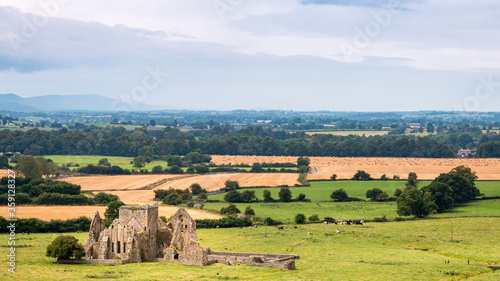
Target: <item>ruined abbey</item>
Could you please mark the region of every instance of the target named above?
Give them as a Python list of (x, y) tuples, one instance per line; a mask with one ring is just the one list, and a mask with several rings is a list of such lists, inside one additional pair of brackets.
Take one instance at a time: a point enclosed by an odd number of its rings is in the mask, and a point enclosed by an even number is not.
[(135, 263), (146, 261), (161, 262), (178, 262), (188, 265), (204, 266), (213, 263), (218, 262), (230, 265), (240, 263), (246, 263), (251, 265), (295, 269), (295, 260), (300, 256), (292, 255), (223, 252), (212, 251), (208, 248), (201, 247), (197, 239), (195, 222), (184, 208), (180, 208), (166, 224), (158, 217), (158, 203), (153, 205), (123, 206), (119, 208), (119, 218), (115, 219), (111, 225), (106, 228), (98, 212), (96, 212), (90, 227), (89, 235), (84, 245), (86, 259), (82, 263), (95, 263), (112, 264)]

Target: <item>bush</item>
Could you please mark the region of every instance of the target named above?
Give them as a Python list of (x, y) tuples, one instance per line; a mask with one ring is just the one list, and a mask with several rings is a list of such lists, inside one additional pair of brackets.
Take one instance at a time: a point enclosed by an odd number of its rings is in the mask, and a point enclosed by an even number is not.
[(245, 213), (243, 213), (247, 216), (255, 216), (255, 211), (250, 207), (252, 206), (248, 206), (245, 210)]
[(197, 183), (193, 183), (192, 185), (191, 183), (190, 189), (193, 195), (197, 195), (204, 191), (201, 186)]
[(369, 176), (371, 175), (362, 170), (358, 170), (356, 174), (354, 175), (352, 179), (355, 180), (372, 180), (371, 176)]
[(306, 216), (303, 214), (297, 214), (295, 217), (295, 223), (300, 224), (305, 224), (306, 222)]
[(406, 219), (401, 217), (397, 217), (393, 220), (396, 221), (405, 221)]
[(47, 246), (46, 256), (50, 257), (54, 257), (58, 259), (70, 259), (72, 256), (76, 259), (81, 259), (85, 254), (84, 248), (81, 243), (78, 243), (78, 240), (74, 236), (66, 235), (64, 236), (60, 236), (55, 239), (52, 243)]
[(316, 222), (320, 221), (320, 220), (317, 214), (314, 214), (310, 216), (309, 215), (308, 220), (311, 222)]
[(333, 181), (336, 181), (337, 176), (338, 175), (334, 174), (329, 178)]
[(113, 201), (108, 204), (107, 207), (105, 214), (106, 214), (106, 218), (113, 220), (119, 217), (119, 208), (124, 205), (126, 205), (121, 201)]
[(324, 221), (328, 222), (329, 223), (335, 223), (336, 221), (336, 220), (330, 217), (324, 217)]
[(204, 192), (203, 192), (199, 194), (197, 198), (199, 200), (206, 200), (208, 198), (206, 193)]
[(229, 191), (224, 197), (224, 200), (229, 202), (236, 203), (241, 201), (241, 193), (235, 190), (231, 190), (233, 191)]
[(292, 198), (292, 194), (289, 188), (287, 187), (282, 187), (280, 190), (279, 195), (280, 201), (283, 202), (290, 202)]
[(348, 201), (349, 198), (346, 192), (342, 189), (339, 189), (331, 193), (331, 195), (330, 198), (338, 202), (343, 202)]
[(239, 183), (236, 181), (227, 180), (225, 183), (225, 190), (229, 191), (237, 189), (239, 189)]
[(196, 227), (200, 229), (203, 228), (215, 228), (219, 225), (219, 228), (238, 227), (247, 227), (252, 225), (252, 221), (248, 218), (247, 217), (243, 218), (238, 218), (235, 216), (229, 216), (219, 219), (211, 219), (195, 220), (196, 223)]
[(264, 224), (269, 226), (280, 225), (282, 224), (282, 222), (277, 220), (275, 220), (270, 217), (266, 217), (264, 220)]
[(227, 207), (225, 207), (221, 208), (220, 213), (223, 214), (231, 215), (241, 213), (241, 211), (233, 204), (231, 204)]
[(388, 221), (386, 217), (386, 215), (381, 216), (383, 217), (378, 217), (374, 218), (374, 220), (372, 221), (377, 222), (386, 222)]
[(307, 198), (306, 200), (306, 195), (302, 193), (300, 193), (295, 200), (301, 202), (305, 202), (309, 200)]
[(182, 200), (179, 194), (177, 193), (171, 193), (166, 197), (164, 198), (163, 203), (170, 205), (177, 205), (182, 203)]
[(155, 165), (152, 169), (152, 172), (156, 174), (159, 174), (163, 172), (163, 170), (162, 166), (158, 165), (156, 167)]
[(111, 202), (114, 201), (118, 201), (118, 199), (119, 199), (117, 195), (109, 194), (102, 192), (100, 192), (94, 196), (94, 200), (96, 204), (107, 205)]
[(271, 197), (271, 192), (268, 190), (264, 190), (263, 193), (263, 197), (264, 197), (263, 201), (266, 202), (272, 202), (276, 201)]
[(187, 207), (191, 208), (194, 207), (194, 203), (193, 202), (189, 202), (187, 205)]
[[(19, 218), (16, 225), (16, 232), (23, 233), (21, 232), (38, 233), (45, 233), (49, 232), (54, 233), (69, 232), (84, 231), (88, 231), (90, 227), (91, 221), (88, 217), (81, 217), (79, 218), (64, 220), (59, 220), (43, 221), (39, 219), (33, 218)], [(4, 218), (0, 216), (0, 233), (6, 233), (10, 230), (7, 227), (9, 222)]]
[(366, 195), (366, 197), (371, 199), (373, 201), (385, 201), (389, 199), (389, 197), (386, 192), (378, 188), (374, 188), (370, 190), (367, 190)]

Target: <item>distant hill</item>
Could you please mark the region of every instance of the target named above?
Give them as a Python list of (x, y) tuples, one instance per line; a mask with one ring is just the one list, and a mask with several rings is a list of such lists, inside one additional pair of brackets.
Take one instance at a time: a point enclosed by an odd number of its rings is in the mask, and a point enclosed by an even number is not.
[(24, 98), (14, 94), (0, 94), (0, 110), (14, 111), (19, 112), (52, 111), (130, 111), (153, 110), (160, 110), (165, 108), (158, 106), (143, 104), (126, 104), (114, 99), (96, 95), (48, 95)]

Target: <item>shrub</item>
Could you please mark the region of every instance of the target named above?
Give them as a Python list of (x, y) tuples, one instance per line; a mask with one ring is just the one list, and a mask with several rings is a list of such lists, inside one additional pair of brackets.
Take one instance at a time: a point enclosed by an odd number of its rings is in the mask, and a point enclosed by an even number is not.
[(76, 259), (81, 259), (85, 254), (84, 248), (81, 243), (78, 243), (78, 240), (74, 236), (67, 235), (63, 236), (58, 236), (52, 243), (47, 246), (46, 252), (46, 256), (50, 257), (54, 257), (58, 259), (70, 259), (72, 256)]
[(118, 218), (119, 214), (119, 208), (124, 205), (126, 205), (121, 201), (112, 201), (114, 202), (110, 202), (107, 206), (106, 213), (106, 217), (111, 220)]
[(236, 181), (227, 180), (225, 183), (225, 188), (227, 191), (236, 190), (234, 189), (239, 189), (239, 183)]
[(370, 190), (367, 190), (366, 195), (366, 197), (371, 199), (373, 201), (384, 201), (389, 199), (389, 197), (386, 192), (378, 188), (374, 188)]
[(339, 202), (343, 202), (348, 201), (349, 198), (346, 192), (342, 189), (339, 189), (333, 192), (332, 193), (330, 197), (332, 199)]
[(300, 193), (295, 200), (300, 202), (304, 202), (309, 201), (306, 199), (306, 195), (302, 193)]
[(282, 222), (277, 220), (275, 220), (270, 217), (266, 217), (264, 220), (264, 224), (270, 226), (278, 225), (282, 224)]
[(235, 216), (229, 216), (219, 219), (211, 219), (195, 220), (196, 223), (196, 227), (200, 229), (203, 228), (215, 228), (219, 225), (219, 228), (238, 227), (245, 227), (250, 226), (252, 225), (252, 221), (248, 218), (247, 217), (243, 218), (238, 218)]
[(271, 192), (268, 190), (264, 190), (263, 193), (263, 197), (264, 197), (263, 201), (266, 202), (272, 202), (276, 201), (271, 197)]
[(386, 222), (388, 221), (385, 214), (384, 213), (382, 217), (378, 217), (374, 218), (374, 220), (372, 221), (377, 222)]
[(94, 196), (94, 200), (96, 204), (99, 204), (106, 205), (113, 201), (118, 201), (118, 199), (119, 199), (117, 195), (109, 194), (102, 192), (100, 192)]
[(329, 223), (335, 223), (336, 221), (336, 220), (330, 217), (324, 217), (324, 221), (328, 222)]
[(158, 165), (156, 167), (155, 165), (152, 169), (152, 172), (156, 174), (159, 174), (163, 172), (163, 170), (162, 166)]
[(233, 191), (229, 191), (224, 197), (224, 200), (230, 202), (236, 203), (241, 201), (241, 193), (235, 190), (231, 190)]
[(250, 207), (252, 206), (248, 206), (245, 210), (245, 213), (243, 213), (247, 216), (255, 216), (255, 211)]
[(231, 204), (227, 207), (225, 207), (221, 208), (220, 213), (223, 214), (227, 214), (229, 215), (241, 213), (241, 211), (233, 204)]
[(338, 175), (334, 174), (329, 178), (333, 181), (336, 181), (337, 176)]
[(191, 208), (194, 207), (194, 203), (193, 202), (189, 202), (187, 205), (187, 207)]
[(355, 174), (352, 179), (355, 180), (372, 180), (371, 175), (362, 170), (358, 170)]
[(165, 204), (172, 205), (177, 205), (182, 203), (182, 200), (179, 194), (177, 193), (172, 193), (165, 197), (163, 201)]
[(314, 214), (310, 216), (309, 215), (308, 220), (311, 222), (316, 222), (320, 221), (320, 220), (317, 214)]
[(280, 190), (279, 195), (280, 201), (283, 202), (290, 202), (292, 198), (292, 194), (289, 188), (287, 187), (282, 187)]
[(207, 194), (204, 192), (203, 192), (199, 194), (197, 198), (200, 200), (206, 200), (207, 198)]
[(297, 214), (295, 217), (295, 223), (300, 224), (305, 224), (306, 222), (306, 216), (303, 214)]
[(192, 185), (191, 183), (190, 189), (193, 195), (197, 195), (204, 191), (201, 186), (197, 183), (193, 183)]

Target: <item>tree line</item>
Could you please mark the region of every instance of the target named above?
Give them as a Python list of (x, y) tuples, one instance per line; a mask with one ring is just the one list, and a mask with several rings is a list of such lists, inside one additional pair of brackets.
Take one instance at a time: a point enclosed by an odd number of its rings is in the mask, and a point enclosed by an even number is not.
[[(215, 130), (195, 130), (188, 132), (182, 132), (176, 128), (167, 127), (159, 131), (149, 131), (144, 127), (129, 131), (122, 127), (111, 127), (99, 128), (94, 126), (83, 130), (69, 130), (65, 128), (49, 132), (33, 129), (25, 132), (5, 130), (0, 131), (0, 151), (9, 152), (18, 152), (31, 155), (45, 155), (49, 154), (68, 155), (101, 155), (135, 157), (139, 156), (154, 157), (173, 155), (187, 155), (193, 152), (202, 154), (237, 155), (311, 156), (366, 157), (428, 157), (432, 158), (453, 157), (457, 148), (469, 145), (484, 145), (478, 156), (485, 157), (497, 157), (495, 151), (493, 154), (486, 143), (500, 141), (500, 135), (491, 136), (483, 135), (479, 132), (448, 135), (434, 135), (423, 137), (407, 135), (357, 136), (337, 136), (326, 134), (318, 134), (310, 136), (302, 132), (275, 131), (257, 126), (232, 131), (223, 129)], [(499, 145), (495, 143), (488, 145)]]

